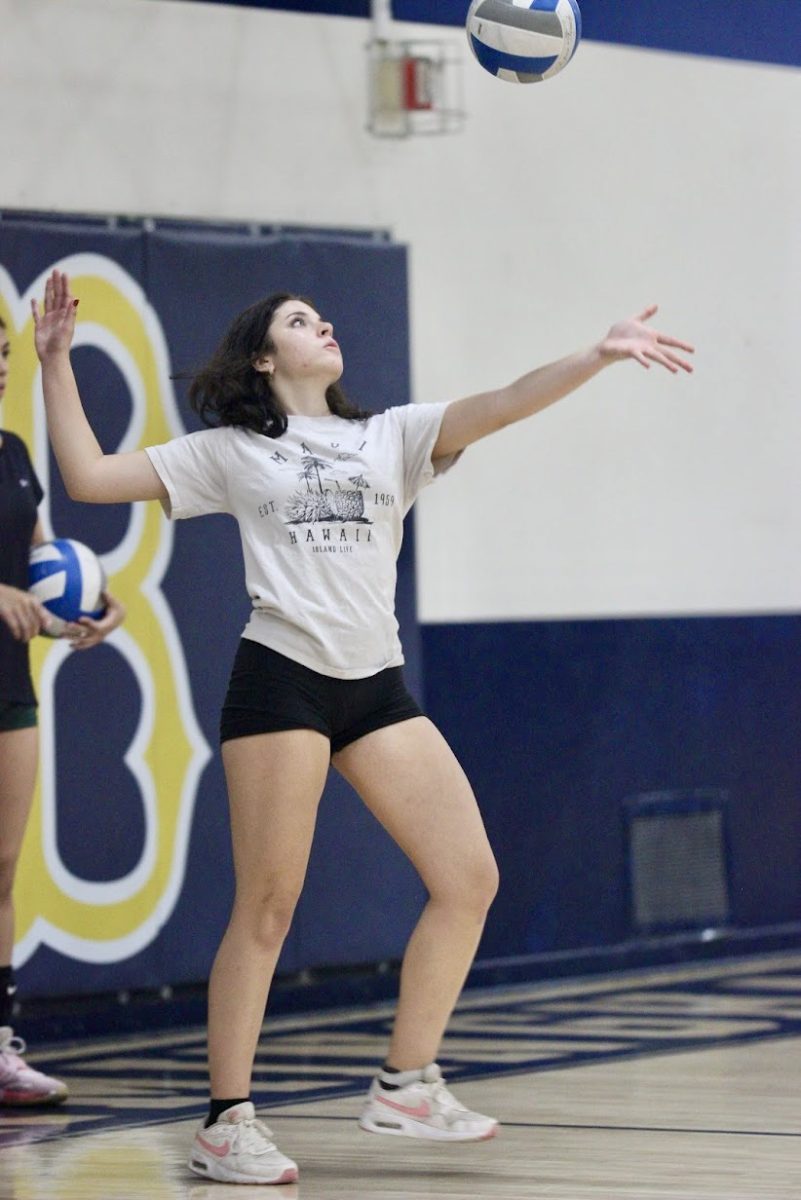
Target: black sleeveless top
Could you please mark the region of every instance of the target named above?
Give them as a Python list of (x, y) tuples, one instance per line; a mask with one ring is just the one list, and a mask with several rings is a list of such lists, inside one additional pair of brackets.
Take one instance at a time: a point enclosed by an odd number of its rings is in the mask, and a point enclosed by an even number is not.
[[(28, 562), (32, 538), (37, 519), (37, 510), (44, 493), (33, 467), (25, 444), (16, 434), (0, 430), (0, 571), (0, 582), (26, 591), (28, 586)], [(28, 644), (15, 640), (4, 621), (0, 620), (0, 703), (11, 702), (33, 705), (36, 701), (30, 674)]]

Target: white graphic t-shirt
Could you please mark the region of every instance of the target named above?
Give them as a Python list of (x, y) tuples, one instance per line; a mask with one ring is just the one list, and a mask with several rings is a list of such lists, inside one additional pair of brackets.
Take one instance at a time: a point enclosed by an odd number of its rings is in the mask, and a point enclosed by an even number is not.
[(431, 455), (447, 404), (413, 404), (391, 408), (362, 422), (339, 418), (289, 416), (287, 433), (275, 439), (230, 425), (196, 432), (145, 450), (169, 494), (168, 514), (177, 519), (215, 513), (231, 513), (240, 524), (247, 587), (254, 608), (243, 635), (321, 673), (342, 679), (366, 677), (404, 662), (395, 615), (396, 562), (401, 546), (404, 517), (422, 488), (459, 457), (431, 463)]

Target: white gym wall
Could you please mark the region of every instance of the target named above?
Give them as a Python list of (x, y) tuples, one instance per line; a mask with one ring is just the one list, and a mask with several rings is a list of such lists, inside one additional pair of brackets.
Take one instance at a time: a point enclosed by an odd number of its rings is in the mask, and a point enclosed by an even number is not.
[[(801, 437), (797, 352), (801, 317), (801, 71), (584, 43), (566, 73), (545, 84), (522, 87), (493, 81), (463, 52), (468, 123), (460, 136), (381, 143), (366, 133), (365, 22), (167, 0), (0, 0), (0, 59), (4, 88), (0, 207), (387, 228), (410, 247), (414, 399), (437, 400), (487, 388), (600, 336), (612, 320), (656, 300), (663, 327), (698, 343), (697, 374), (690, 380), (628, 364), (615, 367), (558, 407), (469, 451), (460, 467), (420, 499), (418, 516), (420, 618), (429, 622), (627, 615), (797, 611), (801, 603), (801, 558), (796, 551), (801, 489), (796, 459)], [(461, 30), (404, 26), (397, 31), (462, 42)], [(395, 315), (378, 311), (370, 337)], [(379, 396), (357, 398), (380, 409)]]

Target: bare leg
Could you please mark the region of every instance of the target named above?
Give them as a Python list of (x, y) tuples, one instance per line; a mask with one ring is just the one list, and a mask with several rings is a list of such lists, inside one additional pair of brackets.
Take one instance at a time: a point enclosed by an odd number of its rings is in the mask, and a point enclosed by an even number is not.
[(429, 892), (429, 899), (408, 944), (402, 966), (399, 1004), (387, 1061), (398, 1070), (416, 1069), (434, 1061), (446, 1026), (474, 956), (489, 906), (497, 889), (497, 870), (474, 796), (462, 768), (438, 730), (425, 718), (415, 718), (371, 733), (342, 750), (332, 761), (416, 867)]
[(34, 727), (0, 732), (0, 965), (10, 965), (14, 941), (14, 914), (12, 888), (25, 830), (32, 803), (38, 763), (38, 730)]
[(209, 990), (209, 1060), (212, 1096), (219, 1099), (248, 1096), (252, 1067), (273, 973), (304, 881), (319, 802), (329, 767), (329, 741), (311, 730), (294, 730), (235, 739), (224, 744), (222, 753), (229, 793), (236, 889), (232, 914), (213, 966)]

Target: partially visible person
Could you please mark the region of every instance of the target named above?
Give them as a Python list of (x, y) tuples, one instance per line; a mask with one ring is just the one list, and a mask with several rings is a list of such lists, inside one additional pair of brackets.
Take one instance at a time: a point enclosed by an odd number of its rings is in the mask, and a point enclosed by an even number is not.
[[(28, 561), (31, 547), (46, 540), (37, 509), (44, 495), (23, 441), (15, 433), (0, 429), (0, 1108), (63, 1102), (67, 1095), (66, 1084), (32, 1068), (25, 1062), (25, 1044), (12, 1030), (13, 1003), (16, 990), (12, 961), (14, 938), (13, 882), (34, 793), (38, 761), (37, 703), (30, 672), (29, 643), (34, 636), (48, 631), (52, 618), (42, 604), (27, 591)], [(67, 624), (62, 633), (75, 649), (83, 650), (99, 644), (126, 616), (122, 604), (106, 592), (106, 612), (100, 620), (82, 618), (80, 622)], [(0, 319), (0, 402), (6, 392), (11, 349), (5, 325)]]

